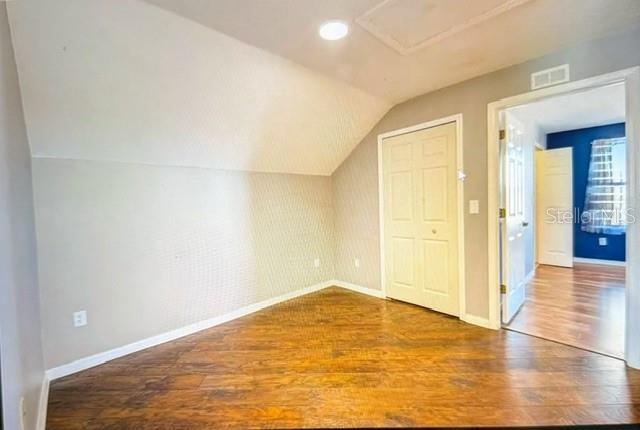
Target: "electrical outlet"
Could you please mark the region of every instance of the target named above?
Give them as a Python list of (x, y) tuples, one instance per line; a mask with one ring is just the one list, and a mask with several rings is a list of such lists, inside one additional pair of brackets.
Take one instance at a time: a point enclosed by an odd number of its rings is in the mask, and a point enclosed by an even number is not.
[(82, 311), (78, 311), (73, 313), (73, 321), (74, 327), (79, 327), (88, 325), (87, 324), (87, 311), (83, 310)]
[(314, 266), (317, 268), (321, 267), (320, 266), (320, 259), (318, 258), (317, 257), (314, 261)]
[(608, 244), (607, 238), (605, 237), (599, 237), (598, 242), (600, 247), (601, 246), (607, 246)]
[(469, 213), (472, 214), (479, 214), (479, 201), (477, 200), (469, 200)]
[(354, 266), (357, 268), (361, 267), (360, 266), (360, 260), (359, 258), (355, 258), (354, 261)]

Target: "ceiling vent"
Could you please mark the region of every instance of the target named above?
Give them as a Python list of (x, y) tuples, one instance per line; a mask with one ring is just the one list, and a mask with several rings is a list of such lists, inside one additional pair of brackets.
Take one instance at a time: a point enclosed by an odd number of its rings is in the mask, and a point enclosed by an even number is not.
[(531, 89), (534, 90), (551, 86), (570, 81), (569, 66), (570, 65), (566, 64), (556, 67), (547, 69), (531, 74)]

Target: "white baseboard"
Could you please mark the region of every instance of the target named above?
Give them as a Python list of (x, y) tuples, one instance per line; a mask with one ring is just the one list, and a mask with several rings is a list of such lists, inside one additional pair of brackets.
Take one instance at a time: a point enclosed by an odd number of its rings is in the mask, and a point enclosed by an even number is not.
[(47, 370), (46, 377), (50, 381), (97, 366), (114, 359), (151, 347), (164, 343), (201, 331), (250, 314), (270, 306), (335, 285), (333, 281), (328, 281), (311, 286), (243, 307), (229, 313), (202, 321), (126, 345), (90, 356)]
[(526, 276), (524, 282), (527, 283), (528, 283), (534, 278), (536, 270), (536, 267), (534, 267)]
[[(44, 429), (46, 421), (46, 408), (48, 396), (48, 387), (50, 381), (103, 364), (111, 360), (161, 344), (204, 330), (250, 314), (279, 303), (333, 286), (335, 286), (374, 297), (384, 299), (386, 295), (381, 291), (338, 280), (331, 280), (285, 294), (253, 304), (246, 306), (226, 314), (199, 322), (106, 351), (96, 354), (47, 370), (45, 375), (46, 387), (43, 382), (43, 391), (41, 395), (40, 415), (38, 421), (38, 430)], [(491, 328), (489, 320), (471, 315), (465, 315), (460, 319), (468, 323), (484, 327)]]
[(369, 288), (339, 280), (333, 280), (329, 282), (335, 286), (350, 290), (359, 293), (364, 294), (378, 298), (386, 298), (382, 291)]
[(36, 424), (36, 430), (46, 430), (46, 421), (48, 401), (49, 391), (49, 387), (50, 379), (44, 374), (42, 382), (38, 408), (38, 412)]
[(574, 264), (575, 263), (591, 264), (606, 265), (625, 267), (627, 262), (623, 261), (609, 260), (595, 259), (575, 257), (573, 259)]
[[(386, 297), (382, 291), (369, 288), (338, 280), (330, 281), (333, 285), (360, 293), (383, 299)], [(490, 323), (489, 319), (467, 314), (460, 316), (461, 320), (470, 324), (486, 328), (492, 329), (501, 328), (499, 327), (493, 327)], [(533, 270), (529, 276), (533, 276), (534, 271)]]
[(464, 314), (459, 318), (463, 321), (470, 324), (479, 326), (485, 328), (491, 329), (495, 329), (497, 328), (492, 326), (489, 319), (476, 316), (469, 314)]
[[(70, 363), (47, 370), (43, 379), (40, 396), (36, 430), (45, 430), (50, 381), (102, 364), (114, 359), (151, 347), (183, 337), (247, 315), (276, 304), (330, 287), (335, 286), (374, 297), (384, 299), (386, 295), (381, 291), (338, 280), (324, 282), (270, 299), (250, 305), (224, 315), (212, 318), (120, 347), (77, 360)], [(487, 328), (491, 328), (488, 319), (466, 314), (461, 319), (465, 322)]]

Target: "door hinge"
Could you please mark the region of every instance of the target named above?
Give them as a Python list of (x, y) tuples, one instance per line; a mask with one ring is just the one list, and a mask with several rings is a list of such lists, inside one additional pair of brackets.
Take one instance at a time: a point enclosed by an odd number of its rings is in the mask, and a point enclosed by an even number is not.
[(500, 208), (499, 211), (499, 218), (504, 219), (502, 218), (506, 218), (506, 209), (504, 208)]
[(505, 140), (506, 136), (506, 130), (504, 129), (500, 129), (499, 132), (499, 140)]
[(506, 294), (507, 292), (507, 288), (505, 284), (501, 284), (500, 287), (500, 293), (502, 294)]

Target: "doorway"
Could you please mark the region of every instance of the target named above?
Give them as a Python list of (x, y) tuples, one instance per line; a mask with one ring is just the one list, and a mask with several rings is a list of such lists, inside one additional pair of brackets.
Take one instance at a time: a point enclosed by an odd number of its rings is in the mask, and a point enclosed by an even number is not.
[(625, 348), (625, 326), (635, 323), (632, 315), (625, 314), (637, 286), (629, 283), (625, 268), (635, 270), (634, 258), (626, 262), (630, 242), (623, 237), (636, 234), (632, 211), (634, 179), (635, 151), (626, 143), (636, 138), (637, 116), (625, 116), (630, 107), (635, 113), (638, 95), (631, 91), (637, 84), (638, 70), (631, 70), (534, 92), (489, 105), (490, 123), (499, 127), (493, 133), (499, 142), (497, 196), (500, 208), (496, 234), (499, 292), (497, 296), (498, 320), (505, 328), (627, 360), (630, 365), (637, 367), (637, 348)]
[[(505, 328), (620, 358), (624, 353), (625, 221), (625, 197), (626, 191), (625, 164), (625, 97), (623, 84), (616, 84), (552, 98), (506, 109), (504, 113), (505, 137), (502, 147), (505, 153), (503, 167), (513, 163), (513, 159), (524, 165), (522, 175), (510, 178), (511, 168), (503, 179), (503, 190), (512, 190), (521, 186), (524, 197), (524, 204), (511, 204), (510, 193), (505, 193), (506, 212), (502, 227), (509, 240), (503, 240), (505, 273), (512, 277), (505, 282), (509, 295), (502, 295), (502, 323)], [(512, 206), (521, 206), (521, 213), (513, 212)]]
[(456, 115), (405, 129), (393, 131), (379, 136), (379, 158), (381, 250), (383, 289), (387, 297), (419, 305), (439, 312), (462, 317), (464, 313), (464, 280), (462, 190), (462, 115)]

